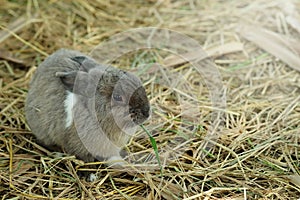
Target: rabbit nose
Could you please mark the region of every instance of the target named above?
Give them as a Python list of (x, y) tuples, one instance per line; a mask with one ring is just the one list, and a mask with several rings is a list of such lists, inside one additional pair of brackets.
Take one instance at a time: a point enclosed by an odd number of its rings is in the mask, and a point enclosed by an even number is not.
[(142, 108), (142, 113), (146, 119), (147, 118), (150, 116), (150, 110), (149, 112), (150, 108), (148, 107), (143, 109)]

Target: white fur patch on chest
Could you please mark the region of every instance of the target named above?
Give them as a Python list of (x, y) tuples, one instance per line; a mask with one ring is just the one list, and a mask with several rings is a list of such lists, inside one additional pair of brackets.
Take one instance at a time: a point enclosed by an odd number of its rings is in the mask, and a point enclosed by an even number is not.
[(74, 93), (67, 91), (67, 95), (65, 100), (64, 103), (65, 110), (66, 114), (66, 125), (65, 127), (67, 128), (71, 126), (73, 122), (73, 108), (76, 102), (76, 95)]

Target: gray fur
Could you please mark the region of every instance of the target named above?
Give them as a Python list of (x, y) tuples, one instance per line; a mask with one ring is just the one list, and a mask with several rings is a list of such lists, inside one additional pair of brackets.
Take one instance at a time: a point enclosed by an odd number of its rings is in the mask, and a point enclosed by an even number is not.
[[(126, 145), (133, 134), (137, 125), (143, 123), (149, 116), (149, 102), (141, 82), (135, 75), (115, 68), (110, 66), (105, 66), (98, 64), (91, 58), (79, 52), (70, 50), (62, 49), (49, 56), (45, 61), (41, 63), (33, 77), (31, 82), (25, 105), (25, 112), (27, 121), (33, 133), (41, 144), (49, 148), (56, 147), (62, 148), (66, 152), (73, 155), (87, 162), (94, 161), (95, 158), (102, 158), (107, 159), (119, 157), (120, 149)], [(67, 94), (73, 92), (76, 99), (73, 109), (73, 121), (70, 126), (66, 126), (66, 121), (67, 115), (65, 105)]]

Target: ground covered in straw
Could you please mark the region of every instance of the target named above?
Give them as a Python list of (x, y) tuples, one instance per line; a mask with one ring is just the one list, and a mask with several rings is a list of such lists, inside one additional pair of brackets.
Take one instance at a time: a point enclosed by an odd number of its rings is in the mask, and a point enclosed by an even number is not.
[[(18, 1), (0, 0), (0, 180), (0, 199), (259, 199), (300, 199), (300, 73), (300, 11), (300, 4), (296, 1), (265, 1), (259, 0), (227, 1), (138, 1), (85, 1), (81, 0), (70, 2), (52, 0), (46, 1)], [(223, 121), (215, 131), (219, 137), (210, 141), (207, 137), (216, 119), (213, 114), (214, 108), (207, 83), (215, 80), (206, 81), (189, 62), (183, 62), (171, 52), (149, 49), (139, 50), (122, 56), (113, 61), (116, 66), (139, 74), (147, 90), (152, 106), (152, 118), (144, 125), (156, 140), (162, 168), (161, 172), (156, 160), (153, 146), (143, 130), (139, 130), (126, 149), (130, 158), (151, 168), (132, 166), (124, 170), (109, 169), (102, 163), (84, 163), (70, 155), (57, 155), (38, 145), (26, 122), (24, 114), (24, 103), (30, 79), (36, 67), (50, 54), (60, 48), (76, 49), (88, 54), (94, 47), (118, 33), (137, 27), (154, 27), (165, 28), (176, 31), (196, 40), (206, 51), (222, 78), (223, 95), (226, 91), (226, 107), (219, 108)], [(89, 183), (77, 175), (79, 171), (93, 171), (97, 172), (98, 180)], [(188, 61), (205, 59), (193, 51), (182, 56)], [(210, 148), (204, 148), (205, 142), (210, 142)], [(178, 82), (178, 73), (185, 78)], [(183, 111), (190, 108), (194, 110), (187, 114)], [(148, 66), (152, 63), (160, 63), (155, 65)]]

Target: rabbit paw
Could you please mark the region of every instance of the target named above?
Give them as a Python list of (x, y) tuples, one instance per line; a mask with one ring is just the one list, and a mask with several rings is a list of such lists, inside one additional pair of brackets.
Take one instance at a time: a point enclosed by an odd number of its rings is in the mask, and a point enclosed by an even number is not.
[(114, 167), (112, 168), (116, 167), (119, 168), (117, 167), (121, 167), (127, 164), (127, 162), (120, 156), (114, 156), (110, 157), (107, 161), (108, 161), (108, 166), (110, 167)]

